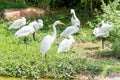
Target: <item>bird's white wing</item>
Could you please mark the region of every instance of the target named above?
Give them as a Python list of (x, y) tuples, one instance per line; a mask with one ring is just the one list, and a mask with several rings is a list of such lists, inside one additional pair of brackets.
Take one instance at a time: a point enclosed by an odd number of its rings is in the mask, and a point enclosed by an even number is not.
[(9, 28), (9, 30), (12, 29), (19, 29), (23, 24), (24, 26), (23, 21), (22, 19), (19, 19), (15, 21), (14, 22)]
[(37, 24), (37, 21), (31, 21), (33, 22), (29, 23), (30, 26), (35, 26), (33, 25)]
[(36, 31), (40, 29), (41, 28), (42, 28), (40, 24), (41, 23), (38, 23), (34, 25), (36, 30)]
[(104, 33), (109, 32), (112, 26), (113, 25), (105, 24), (100, 28), (100, 31)]
[(39, 23), (39, 28), (42, 28), (43, 27), (43, 23)]
[(40, 45), (40, 52), (43, 56), (44, 55), (48, 52), (51, 47), (52, 43), (53, 43), (54, 39), (52, 36), (48, 35), (44, 37)]
[(66, 37), (77, 32), (78, 32), (79, 28), (73, 27), (75, 26), (69, 26), (71, 27), (67, 27), (60, 35), (60, 37), (64, 37), (62, 36)]
[(69, 51), (70, 48), (72, 44), (72, 41), (68, 40), (69, 39), (65, 39), (59, 44), (58, 51), (56, 52), (60, 53), (61, 52), (65, 52)]
[(34, 21), (32, 22), (28, 25), (35, 27), (36, 31), (44, 26), (42, 25), (44, 24), (40, 23), (36, 22), (38, 21)]
[(100, 29), (98, 35), (96, 36), (100, 37), (98, 36), (107, 37), (109, 36), (109, 32), (111, 28), (111, 25), (107, 24), (104, 24)]
[(25, 26), (20, 29), (15, 33), (15, 37), (17, 38), (21, 36), (27, 36), (35, 31), (33, 27), (31, 26)]

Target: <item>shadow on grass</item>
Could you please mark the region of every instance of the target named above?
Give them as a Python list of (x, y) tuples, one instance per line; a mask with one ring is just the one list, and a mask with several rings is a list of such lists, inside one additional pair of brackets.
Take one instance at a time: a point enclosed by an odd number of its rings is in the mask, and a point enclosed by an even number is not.
[(99, 58), (113, 58), (120, 59), (120, 57), (117, 53), (116, 55), (113, 51), (102, 51), (100, 52), (96, 52), (96, 54), (92, 57)]
[(83, 49), (88, 50), (98, 50), (100, 48), (98, 47), (86, 47)]

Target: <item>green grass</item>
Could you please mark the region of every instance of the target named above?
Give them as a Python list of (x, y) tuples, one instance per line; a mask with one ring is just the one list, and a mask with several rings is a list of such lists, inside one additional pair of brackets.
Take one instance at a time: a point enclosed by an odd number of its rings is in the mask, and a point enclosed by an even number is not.
[[(44, 36), (48, 34), (52, 34), (52, 22), (49, 22), (49, 19), (48, 21), (44, 21), (45, 25), (43, 28), (44, 29), (39, 30), (36, 36), (36, 41), (33, 40), (32, 35), (29, 35), (27, 44), (26, 45), (23, 41), (23, 38), (15, 39), (14, 35), (16, 31), (17, 30), (8, 31), (8, 28), (11, 23), (12, 22), (3, 22), (0, 26), (0, 46), (1, 44), (0, 53), (0, 72), (2, 75), (14, 77), (25, 78), (47, 78), (45, 77), (52, 78), (74, 78), (75, 74), (82, 72), (93, 75), (100, 74), (103, 70), (104, 66), (109, 65), (119, 65), (120, 63), (119, 61), (113, 58), (107, 57), (103, 59), (96, 59), (95, 61), (94, 57), (86, 57), (85, 47), (80, 46), (82, 45), (77, 45), (77, 42), (81, 42), (81, 38), (84, 42), (92, 41), (91, 42), (96, 39), (94, 37), (92, 34), (92, 29), (87, 28), (83, 28), (76, 34), (74, 36), (76, 40), (76, 44), (73, 45), (72, 50), (76, 52), (75, 53), (71, 52), (57, 54), (57, 51), (58, 45), (55, 44), (58, 43), (63, 39), (60, 39), (59, 37), (59, 33), (66, 28), (65, 27), (71, 24), (67, 24), (66, 26), (57, 26), (58, 34), (57, 33), (57, 38), (51, 48), (47, 55), (50, 71), (48, 71), (48, 67), (43, 56), (40, 53), (40, 43)], [(102, 55), (104, 55), (104, 54), (102, 50), (101, 52), (99, 48), (94, 51), (98, 54), (99, 54), (103, 53)], [(44, 17), (43, 21), (45, 19)]]
[[(23, 78), (55, 78), (53, 79), (62, 78), (68, 79), (71, 78), (75, 78), (75, 75), (81, 73), (89, 74), (93, 76), (98, 74), (98, 75), (105, 69), (103, 68), (109, 65), (113, 66), (117, 66), (120, 64), (119, 60), (114, 57), (113, 57), (112, 53), (114, 53), (106, 49), (105, 50), (101, 50), (101, 46), (99, 44), (97, 48), (93, 46), (93, 47), (81, 45), (80, 43), (85, 42), (83, 43), (92, 42), (96, 42), (100, 40), (98, 39), (96, 39), (93, 35), (92, 33), (93, 29), (92, 29), (87, 26), (83, 26), (83, 24), (81, 24), (81, 28), (79, 32), (74, 35), (76, 42), (72, 47), (70, 52), (57, 54), (57, 50), (58, 46), (56, 43), (60, 43), (63, 39), (59, 38), (59, 35), (66, 27), (71, 25), (70, 18), (71, 15), (68, 14), (68, 10), (64, 9), (62, 10), (64, 11), (59, 10), (53, 14), (47, 16), (39, 17), (42, 18), (44, 22), (44, 26), (42, 29), (38, 30), (36, 37), (36, 41), (33, 40), (32, 35), (29, 35), (28, 38), (27, 44), (24, 43), (23, 38), (16, 39), (14, 36), (14, 35), (17, 30), (8, 31), (8, 27), (11, 25), (12, 21), (11, 22), (7, 22), (1, 19), (0, 20), (0, 72), (1, 76), (5, 76)], [(58, 20), (58, 19), (65, 23), (67, 25), (63, 26), (61, 25), (56, 27), (57, 29), (57, 37), (50, 50), (47, 55), (50, 71), (48, 71), (48, 67), (44, 57), (40, 53), (40, 44), (43, 38), (48, 34), (52, 34), (52, 25), (54, 21)], [(0, 7), (1, 9), (6, 8), (11, 8), (15, 6), (13, 5), (9, 5), (5, 7)], [(27, 19), (27, 23), (28, 23), (33, 20)], [(92, 55), (91, 56), (92, 51), (96, 52)], [(8, 3), (6, 2), (2, 4), (5, 5), (3, 4), (7, 5)], [(74, 51), (75, 53), (71, 52)], [(4, 79), (5, 78), (1, 79), (4, 80)]]

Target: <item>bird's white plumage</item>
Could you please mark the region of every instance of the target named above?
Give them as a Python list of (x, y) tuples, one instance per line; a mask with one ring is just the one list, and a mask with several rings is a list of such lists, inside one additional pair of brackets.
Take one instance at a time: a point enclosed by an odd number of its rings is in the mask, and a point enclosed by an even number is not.
[(45, 36), (41, 42), (40, 47), (40, 53), (45, 56), (47, 52), (48, 52), (52, 45), (52, 44), (56, 38), (56, 25), (60, 24), (64, 24), (63, 23), (59, 21), (55, 21), (57, 22), (54, 22), (53, 27), (53, 31), (54, 31), (52, 36), (50, 35)]
[(33, 21), (31, 22), (27, 25), (34, 26), (37, 24), (37, 21)]
[(54, 42), (55, 38), (51, 37), (53, 36), (48, 35), (44, 37), (42, 41), (40, 47), (41, 45), (40, 49), (40, 53), (45, 56), (45, 55), (51, 47), (53, 42)]
[(18, 20), (14, 21), (12, 25), (8, 28), (9, 30), (14, 29), (18, 29), (22, 26), (26, 24), (26, 18), (22, 17), (21, 19), (16, 19)]
[(32, 33), (35, 32), (34, 28), (31, 26), (25, 26), (23, 27), (15, 33), (15, 37), (18, 38), (18, 37), (27, 36)]
[(29, 36), (28, 35), (33, 33), (38, 30), (38, 29), (43, 27), (43, 22), (39, 23), (41, 22), (34, 21), (32, 22), (28, 25), (23, 27), (16, 32), (15, 35), (16, 38), (25, 36)]
[(70, 26), (65, 29), (60, 35), (60, 37), (68, 37), (68, 36), (78, 32), (79, 31), (79, 27), (80, 27), (78, 23), (77, 22), (74, 26)]
[(58, 53), (63, 52), (68, 52), (69, 51), (71, 47), (73, 42), (75, 42), (74, 38), (72, 38), (74, 37), (70, 35), (69, 37), (68, 35), (68, 39), (65, 39), (60, 42), (62, 43), (60, 43), (57, 51)]
[(93, 34), (97, 37), (108, 37), (109, 35), (109, 31), (111, 30), (112, 26), (112, 25), (106, 23), (105, 24), (103, 20), (101, 23), (101, 26), (99, 28), (95, 28), (93, 32)]
[(99, 28), (95, 28), (93, 32), (94, 35), (99, 33), (99, 29), (101, 28), (97, 27)]
[(75, 13), (74, 9), (71, 9), (71, 13), (72, 15), (71, 19), (72, 25), (76, 25), (74, 24), (77, 23), (80, 25), (80, 21), (77, 17)]
[(42, 19), (38, 19), (37, 21), (34, 21), (28, 24), (31, 26), (35, 26), (35, 30), (37, 30), (43, 27), (43, 23)]

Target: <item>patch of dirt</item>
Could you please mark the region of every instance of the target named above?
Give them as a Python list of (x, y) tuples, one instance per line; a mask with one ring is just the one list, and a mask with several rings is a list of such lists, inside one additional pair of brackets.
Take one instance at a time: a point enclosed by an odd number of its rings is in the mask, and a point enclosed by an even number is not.
[[(100, 58), (104, 59), (103, 55), (104, 56), (108, 56), (108, 57), (112, 54), (105, 54), (107, 53), (111, 53), (111, 51), (112, 51), (110, 47), (105, 45), (105, 49), (102, 49), (101, 42), (94, 43), (90, 42), (82, 43), (77, 42), (75, 43), (76, 47), (78, 47), (76, 46), (83, 48), (83, 53), (86, 54), (87, 57), (91, 57), (96, 60), (96, 58), (97, 60), (99, 55), (97, 54), (98, 52), (98, 50), (102, 50), (100, 51), (101, 53), (100, 54)], [(100, 80), (101, 76), (100, 78), (100, 75), (97, 75), (93, 76), (82, 73), (78, 74), (76, 74), (75, 77), (76, 80)], [(102, 80), (120, 80), (120, 73), (111, 73), (107, 75), (106, 75), (104, 79)], [(97, 55), (97, 58), (96, 56)]]
[(111, 51), (111, 50), (110, 46), (106, 46), (106, 44), (104, 49), (102, 49), (102, 45), (100, 40), (99, 42), (94, 43), (90, 42), (83, 43), (77, 42), (75, 44), (77, 48), (77, 46), (83, 48), (83, 52), (85, 53), (87, 57), (94, 57), (94, 55), (97, 55), (95, 54), (99, 51), (97, 50), (105, 51), (103, 50), (107, 51), (105, 50), (110, 51)]
[[(76, 76), (75, 74), (75, 79), (82, 80), (100, 80), (100, 75), (91, 76), (89, 75), (81, 74), (77, 74)], [(120, 73), (110, 73), (110, 74), (106, 76), (103, 80), (120, 80)]]
[(95, 54), (96, 52), (100, 47), (100, 42), (94, 43), (90, 42), (82, 43), (77, 42), (76, 44), (75, 42), (76, 47), (80, 47), (83, 48), (83, 53), (87, 55), (86, 56), (90, 57), (91, 56)]

